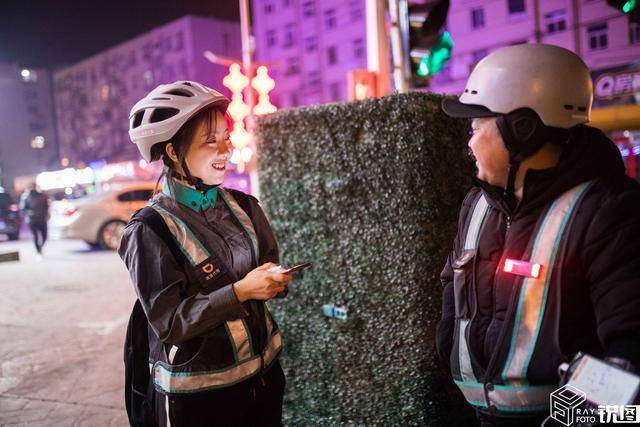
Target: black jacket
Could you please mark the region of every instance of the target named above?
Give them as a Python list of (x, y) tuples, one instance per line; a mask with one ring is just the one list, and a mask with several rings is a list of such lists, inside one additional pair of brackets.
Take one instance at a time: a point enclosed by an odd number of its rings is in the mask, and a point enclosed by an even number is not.
[(567, 232), (567, 243), (563, 258), (556, 263), (559, 280), (552, 283), (539, 338), (527, 374), (530, 384), (556, 384), (558, 380), (557, 367), (580, 350), (598, 356), (615, 356), (625, 358), (640, 366), (640, 185), (625, 175), (624, 165), (616, 147), (601, 131), (585, 126), (579, 126), (573, 130), (570, 142), (556, 167), (544, 170), (530, 170), (526, 173), (522, 200), (514, 210), (502, 198), (502, 190), (479, 180), (467, 196), (460, 211), (458, 231), (453, 250), (441, 275), (443, 290), (443, 312), (437, 331), (437, 344), (439, 355), (445, 363), (449, 364), (454, 335), (453, 261), (461, 255), (461, 231), (469, 220), (471, 207), (481, 190), (490, 204), (478, 245), (474, 273), (476, 312), (469, 326), (469, 345), (474, 370), (480, 373), (479, 380), (485, 382), (494, 381), (508, 356), (508, 340), (499, 340), (501, 328), (514, 322), (506, 316), (513, 285), (499, 270), (505, 256), (520, 260), (540, 214), (562, 193), (584, 182), (593, 180)]
[(46, 194), (33, 190), (24, 194), (21, 200), (21, 208), (28, 223), (46, 223), (49, 217), (49, 201)]
[[(232, 288), (232, 283), (242, 278), (258, 265), (268, 262), (278, 263), (278, 246), (268, 222), (256, 199), (241, 192), (230, 190), (236, 200), (244, 199), (242, 205), (248, 207), (247, 212), (257, 233), (260, 256), (256, 265), (252, 262), (249, 242), (240, 225), (236, 223), (223, 202), (219, 200), (215, 207), (198, 212), (192, 210), (164, 194), (159, 194), (151, 201), (180, 217), (198, 239), (231, 270), (217, 277), (215, 281), (204, 286), (197, 281), (184, 265), (180, 265), (165, 242), (147, 225), (134, 217), (127, 226), (119, 248), (119, 254), (127, 266), (149, 324), (149, 343), (151, 357), (161, 345), (174, 345), (179, 347), (173, 363), (178, 364), (190, 359), (198, 352), (202, 339), (218, 329), (222, 328), (220, 335), (226, 337), (223, 323), (244, 317), (249, 327), (254, 350), (259, 353), (266, 347), (268, 338), (266, 330), (264, 302), (251, 300), (240, 304)], [(233, 355), (225, 354), (211, 360), (212, 369)]]

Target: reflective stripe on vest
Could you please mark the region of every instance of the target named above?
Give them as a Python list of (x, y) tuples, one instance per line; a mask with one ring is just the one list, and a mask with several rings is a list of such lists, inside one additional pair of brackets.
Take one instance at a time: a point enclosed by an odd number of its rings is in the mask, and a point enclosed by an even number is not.
[(157, 211), (161, 215), (172, 234), (180, 249), (189, 261), (194, 267), (203, 262), (211, 256), (207, 250), (195, 236), (182, 220), (157, 204), (154, 203), (150, 206)]
[(154, 383), (167, 393), (191, 393), (225, 387), (238, 383), (258, 373), (263, 366), (269, 366), (277, 357), (282, 347), (282, 341), (280, 331), (276, 331), (270, 338), (269, 342), (262, 356), (252, 356), (226, 368), (219, 370), (199, 372), (173, 372), (168, 370), (163, 366), (157, 363), (154, 366)]
[(469, 250), (474, 250), (477, 248), (477, 244), (482, 224), (488, 210), (488, 202), (482, 193), (474, 207), (473, 212), (465, 238), (464, 249)]
[(524, 278), (521, 288), (511, 340), (509, 355), (502, 374), (503, 381), (507, 384), (520, 385), (526, 384), (526, 376), (529, 365), (537, 340), (545, 308), (553, 268), (567, 223), (578, 201), (588, 186), (588, 182), (566, 192), (554, 201), (545, 216), (534, 241), (530, 258), (530, 262), (543, 266), (538, 278), (528, 277)]
[[(487, 408), (491, 405), (502, 411), (515, 412), (539, 412), (548, 408), (550, 393), (557, 389), (557, 385), (529, 385), (526, 379), (527, 370), (532, 357), (544, 313), (551, 278), (552, 268), (556, 261), (562, 238), (571, 215), (590, 183), (586, 182), (564, 193), (553, 202), (546, 212), (541, 225), (535, 236), (530, 262), (542, 265), (542, 270), (537, 278), (528, 277), (524, 279), (520, 293), (513, 332), (510, 344), (509, 356), (502, 372), (502, 380), (507, 385), (491, 384), (490, 387), (477, 381), (473, 375), (470, 355), (465, 332), (470, 320), (463, 319), (459, 320), (458, 352), (462, 381), (454, 380), (469, 403), (476, 407)], [(464, 250), (476, 250), (482, 223), (486, 214), (486, 200), (482, 194), (476, 202), (465, 240)]]
[[(558, 388), (556, 385), (548, 386), (508, 386), (495, 384), (491, 390), (486, 391), (490, 404), (496, 407), (498, 410), (510, 412), (539, 412), (545, 410), (549, 405), (549, 395)], [(485, 385), (477, 382), (469, 382), (455, 381), (469, 403), (475, 407), (488, 408), (489, 405), (485, 398)]]
[[(475, 382), (477, 381), (472, 367), (466, 332), (470, 321), (469, 319), (459, 319), (458, 330), (458, 357), (461, 377), (462, 381), (470, 381)], [(471, 219), (466, 234), (464, 246), (464, 250), (474, 250), (476, 249), (480, 231), (488, 210), (488, 203), (483, 194), (481, 194), (474, 207)]]
[[(190, 393), (203, 390), (224, 387), (237, 383), (257, 373), (265, 366), (269, 366), (278, 355), (282, 347), (282, 338), (279, 330), (274, 331), (274, 326), (268, 309), (265, 304), (265, 322), (267, 329), (267, 334), (270, 338), (262, 355), (255, 355), (248, 324), (244, 318), (225, 322), (224, 326), (233, 349), (235, 364), (221, 370), (200, 372), (173, 372), (158, 363), (153, 366), (154, 382), (164, 391), (168, 393)], [(181, 219), (157, 204), (151, 205), (163, 218), (179, 247), (194, 268), (212, 256)], [(229, 192), (221, 188), (219, 193), (234, 217), (238, 221), (249, 238), (252, 255), (256, 264), (259, 256), (257, 235), (249, 217)], [(169, 351), (168, 359), (171, 364), (178, 348), (174, 346)]]

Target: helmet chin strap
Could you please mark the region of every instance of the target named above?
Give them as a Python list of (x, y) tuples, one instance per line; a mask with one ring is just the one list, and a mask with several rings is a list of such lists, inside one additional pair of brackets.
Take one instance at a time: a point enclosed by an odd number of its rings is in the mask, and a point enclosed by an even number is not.
[(515, 193), (515, 182), (518, 171), (522, 160), (522, 156), (516, 153), (510, 152), (509, 156), (508, 175), (507, 179), (507, 183), (504, 189), (503, 196), (507, 203), (512, 203), (514, 199)]
[(186, 175), (181, 174), (174, 169), (171, 169), (172, 173), (176, 176), (182, 180), (195, 187), (199, 192), (205, 192), (211, 189), (219, 186), (220, 185), (209, 185), (204, 183), (201, 178), (192, 176), (192, 175), (185, 161), (183, 161), (181, 166)]

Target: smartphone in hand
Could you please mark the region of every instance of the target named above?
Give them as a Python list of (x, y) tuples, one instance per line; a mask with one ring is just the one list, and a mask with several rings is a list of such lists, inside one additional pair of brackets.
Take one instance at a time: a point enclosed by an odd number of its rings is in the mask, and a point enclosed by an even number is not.
[(298, 264), (297, 265), (287, 268), (280, 266), (273, 267), (267, 271), (277, 273), (288, 274), (303, 270), (312, 267), (312, 263), (308, 262), (304, 263)]

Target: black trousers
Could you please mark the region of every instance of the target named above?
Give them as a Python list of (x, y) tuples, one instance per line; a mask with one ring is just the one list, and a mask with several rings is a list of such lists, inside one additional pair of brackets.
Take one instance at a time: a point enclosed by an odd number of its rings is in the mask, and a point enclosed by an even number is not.
[[(257, 376), (233, 386), (222, 389), (178, 396), (166, 396), (159, 394), (156, 403), (156, 413), (165, 418), (167, 408), (171, 427), (188, 427), (247, 426), (275, 427), (282, 425), (282, 406), (285, 383), (284, 373), (278, 361), (262, 376)], [(170, 425), (159, 421), (160, 426)]]
[(47, 239), (47, 231), (48, 231), (46, 222), (29, 222), (29, 227), (33, 236), (35, 246), (38, 253), (41, 253), (43, 247)]

